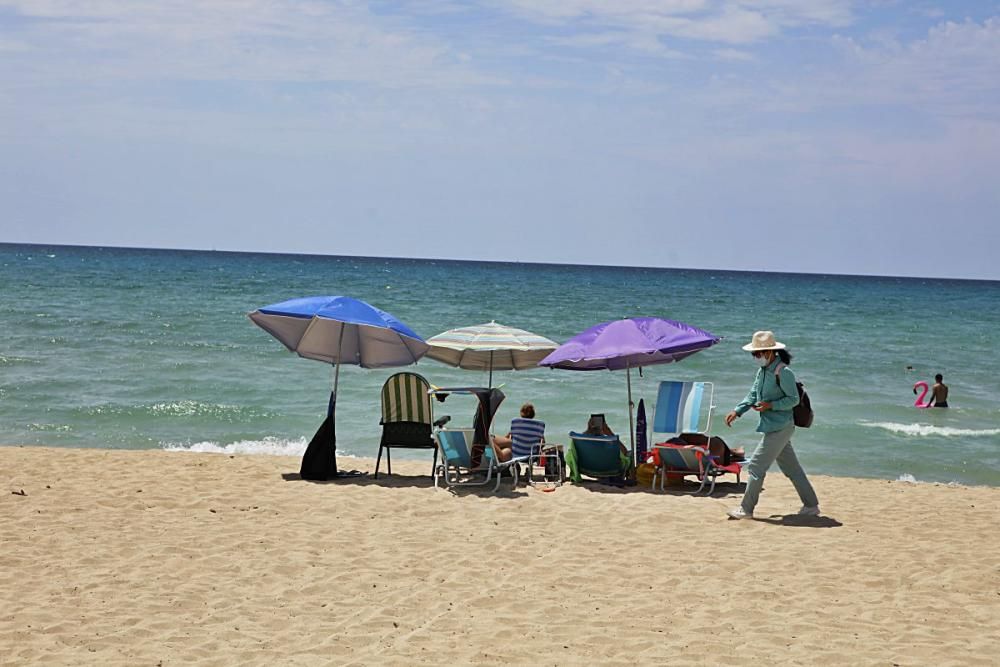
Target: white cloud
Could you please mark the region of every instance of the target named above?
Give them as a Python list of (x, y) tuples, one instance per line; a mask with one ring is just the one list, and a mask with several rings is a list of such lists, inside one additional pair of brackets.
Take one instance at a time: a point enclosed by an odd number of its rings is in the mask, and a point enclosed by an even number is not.
[(715, 43), (736, 44), (754, 43), (779, 34), (786, 30), (806, 25), (822, 25), (836, 27), (848, 26), (853, 20), (851, 0), (687, 0), (512, 0), (499, 4), (525, 19), (545, 25), (564, 25), (570, 23), (589, 29), (613, 28), (633, 35), (633, 40), (620, 40), (644, 51), (650, 39), (681, 38)]
[(744, 62), (754, 60), (755, 56), (751, 52), (744, 50), (729, 48), (725, 48), (723, 49), (717, 49), (713, 52), (716, 58), (720, 60), (739, 62), (740, 61)]
[(852, 38), (838, 38), (837, 42), (848, 56), (847, 65), (854, 82), (841, 81), (838, 87), (850, 99), (867, 99), (874, 103), (894, 103), (916, 105), (930, 112), (945, 116), (981, 116), (996, 120), (997, 107), (1000, 103), (1000, 18), (990, 18), (981, 23), (966, 21), (961, 23), (944, 22), (930, 29), (926, 37), (908, 43), (896, 42), (881, 42), (875, 45), (866, 45)]
[(21, 17), (16, 29), (25, 61), (7, 64), (8, 80), (26, 66), (31, 76), (75, 78), (90, 81), (106, 79), (146, 78), (202, 80), (349, 81), (395, 86), (424, 85), (462, 85), (488, 82), (442, 41), (370, 13), (363, 3), (330, 3), (313, 0), (234, 0), (226, 2), (196, 2), (189, 0), (158, 0), (154, 3), (119, 0), (10, 0), (5, 4)]

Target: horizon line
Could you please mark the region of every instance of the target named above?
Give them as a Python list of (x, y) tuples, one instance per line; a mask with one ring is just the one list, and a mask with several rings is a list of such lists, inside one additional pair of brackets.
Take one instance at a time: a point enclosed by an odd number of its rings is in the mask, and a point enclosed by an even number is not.
[(566, 262), (552, 262), (456, 258), (450, 257), (412, 257), (388, 255), (349, 255), (310, 253), (283, 251), (221, 250), (214, 248), (166, 247), (135, 246), (106, 244), (79, 244), (0, 241), (0, 246), (18, 246), (155, 251), (263, 255), (286, 257), (341, 258), (377, 260), (439, 261), (456, 263), (558, 267), (625, 269), (642, 269), (658, 271), (691, 271), (703, 273), (731, 273), (823, 277), (896, 279), (911, 280), (937, 280), (965, 282), (1000, 283), (1000, 279), (941, 276), (929, 276), (791, 271), (734, 269), (676, 266), (657, 266), (618, 264), (593, 264)]

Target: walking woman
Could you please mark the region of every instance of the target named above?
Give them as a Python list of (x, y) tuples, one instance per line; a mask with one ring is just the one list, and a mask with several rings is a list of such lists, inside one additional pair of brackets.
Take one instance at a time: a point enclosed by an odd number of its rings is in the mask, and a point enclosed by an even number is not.
[(725, 418), (726, 426), (731, 426), (736, 419), (752, 409), (759, 413), (759, 423), (756, 430), (764, 435), (746, 467), (749, 477), (741, 505), (727, 512), (732, 519), (752, 518), (768, 468), (776, 461), (780, 469), (792, 482), (803, 504), (799, 515), (816, 516), (820, 513), (817, 496), (798, 461), (790, 441), (795, 429), (792, 410), (799, 402), (795, 376), (788, 366), (792, 358), (785, 345), (776, 340), (772, 331), (757, 331), (743, 349), (750, 352), (759, 369), (749, 393)]

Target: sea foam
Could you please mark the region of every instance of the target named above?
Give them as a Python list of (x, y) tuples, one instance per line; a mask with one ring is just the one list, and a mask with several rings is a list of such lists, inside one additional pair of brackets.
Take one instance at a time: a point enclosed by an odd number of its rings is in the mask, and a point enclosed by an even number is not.
[(912, 424), (888, 422), (873, 422), (859, 421), (858, 425), (875, 428), (880, 428), (898, 434), (912, 436), (973, 437), (995, 436), (1000, 434), (1000, 429), (967, 429), (920, 424)]
[(231, 454), (241, 454), (288, 456), (301, 456), (305, 451), (308, 443), (305, 438), (290, 440), (272, 437), (266, 437), (260, 440), (247, 440), (226, 444), (221, 444), (216, 442), (206, 441), (189, 444), (167, 444), (163, 447), (166, 451)]

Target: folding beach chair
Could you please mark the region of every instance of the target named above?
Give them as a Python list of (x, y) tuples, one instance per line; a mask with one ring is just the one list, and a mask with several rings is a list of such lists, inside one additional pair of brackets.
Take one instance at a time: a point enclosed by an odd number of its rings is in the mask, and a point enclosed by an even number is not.
[(612, 478), (624, 478), (630, 464), (629, 456), (623, 453), (618, 435), (587, 435), (569, 432), (570, 446), (565, 456), (570, 478), (576, 483), (581, 483), (583, 475), (597, 479)]
[(557, 484), (561, 484), (563, 480), (561, 449), (559, 445), (543, 443), (545, 428), (545, 423), (540, 420), (520, 417), (512, 420), (510, 432), (511, 436), (513, 456), (526, 464), (528, 484), (534, 485), (533, 471), (535, 465), (539, 465), (545, 472), (543, 477), (544, 481), (549, 482), (549, 470), (554, 470)]
[(420, 375), (412, 372), (402, 372), (390, 376), (383, 385), (381, 394), (382, 416), (381, 420), (382, 432), (375, 472), (377, 478), (381, 458), (384, 449), (386, 455), (388, 472), (391, 476), (391, 448), (424, 449), (433, 449), (432, 475), (437, 462), (438, 448), (432, 436), (433, 410), (429, 382)]
[(484, 446), (478, 462), (474, 460), (472, 442), (475, 429), (443, 429), (438, 429), (435, 433), (442, 461), (435, 466), (434, 481), (436, 489), (442, 481), (447, 488), (462, 486), (484, 486), (494, 481), (493, 492), (499, 489), (502, 473), (509, 471), (513, 478), (513, 484), (516, 488), (518, 481), (518, 470), (517, 463), (522, 461), (516, 458), (509, 461), (499, 462), (492, 446)]
[(709, 482), (708, 494), (712, 494), (718, 476), (729, 473), (736, 475), (739, 483), (742, 466), (737, 462), (726, 464), (721, 457), (711, 455), (710, 448), (711, 438), (709, 434), (713, 410), (714, 384), (709, 382), (689, 382), (666, 381), (660, 382), (651, 433), (678, 436), (696, 435), (704, 437), (704, 446), (677, 442), (661, 442), (654, 445), (651, 456), (656, 467), (651, 486), (654, 490), (658, 476), (661, 490), (665, 487), (667, 475), (679, 476), (696, 475), (701, 485), (694, 493), (700, 493)]

